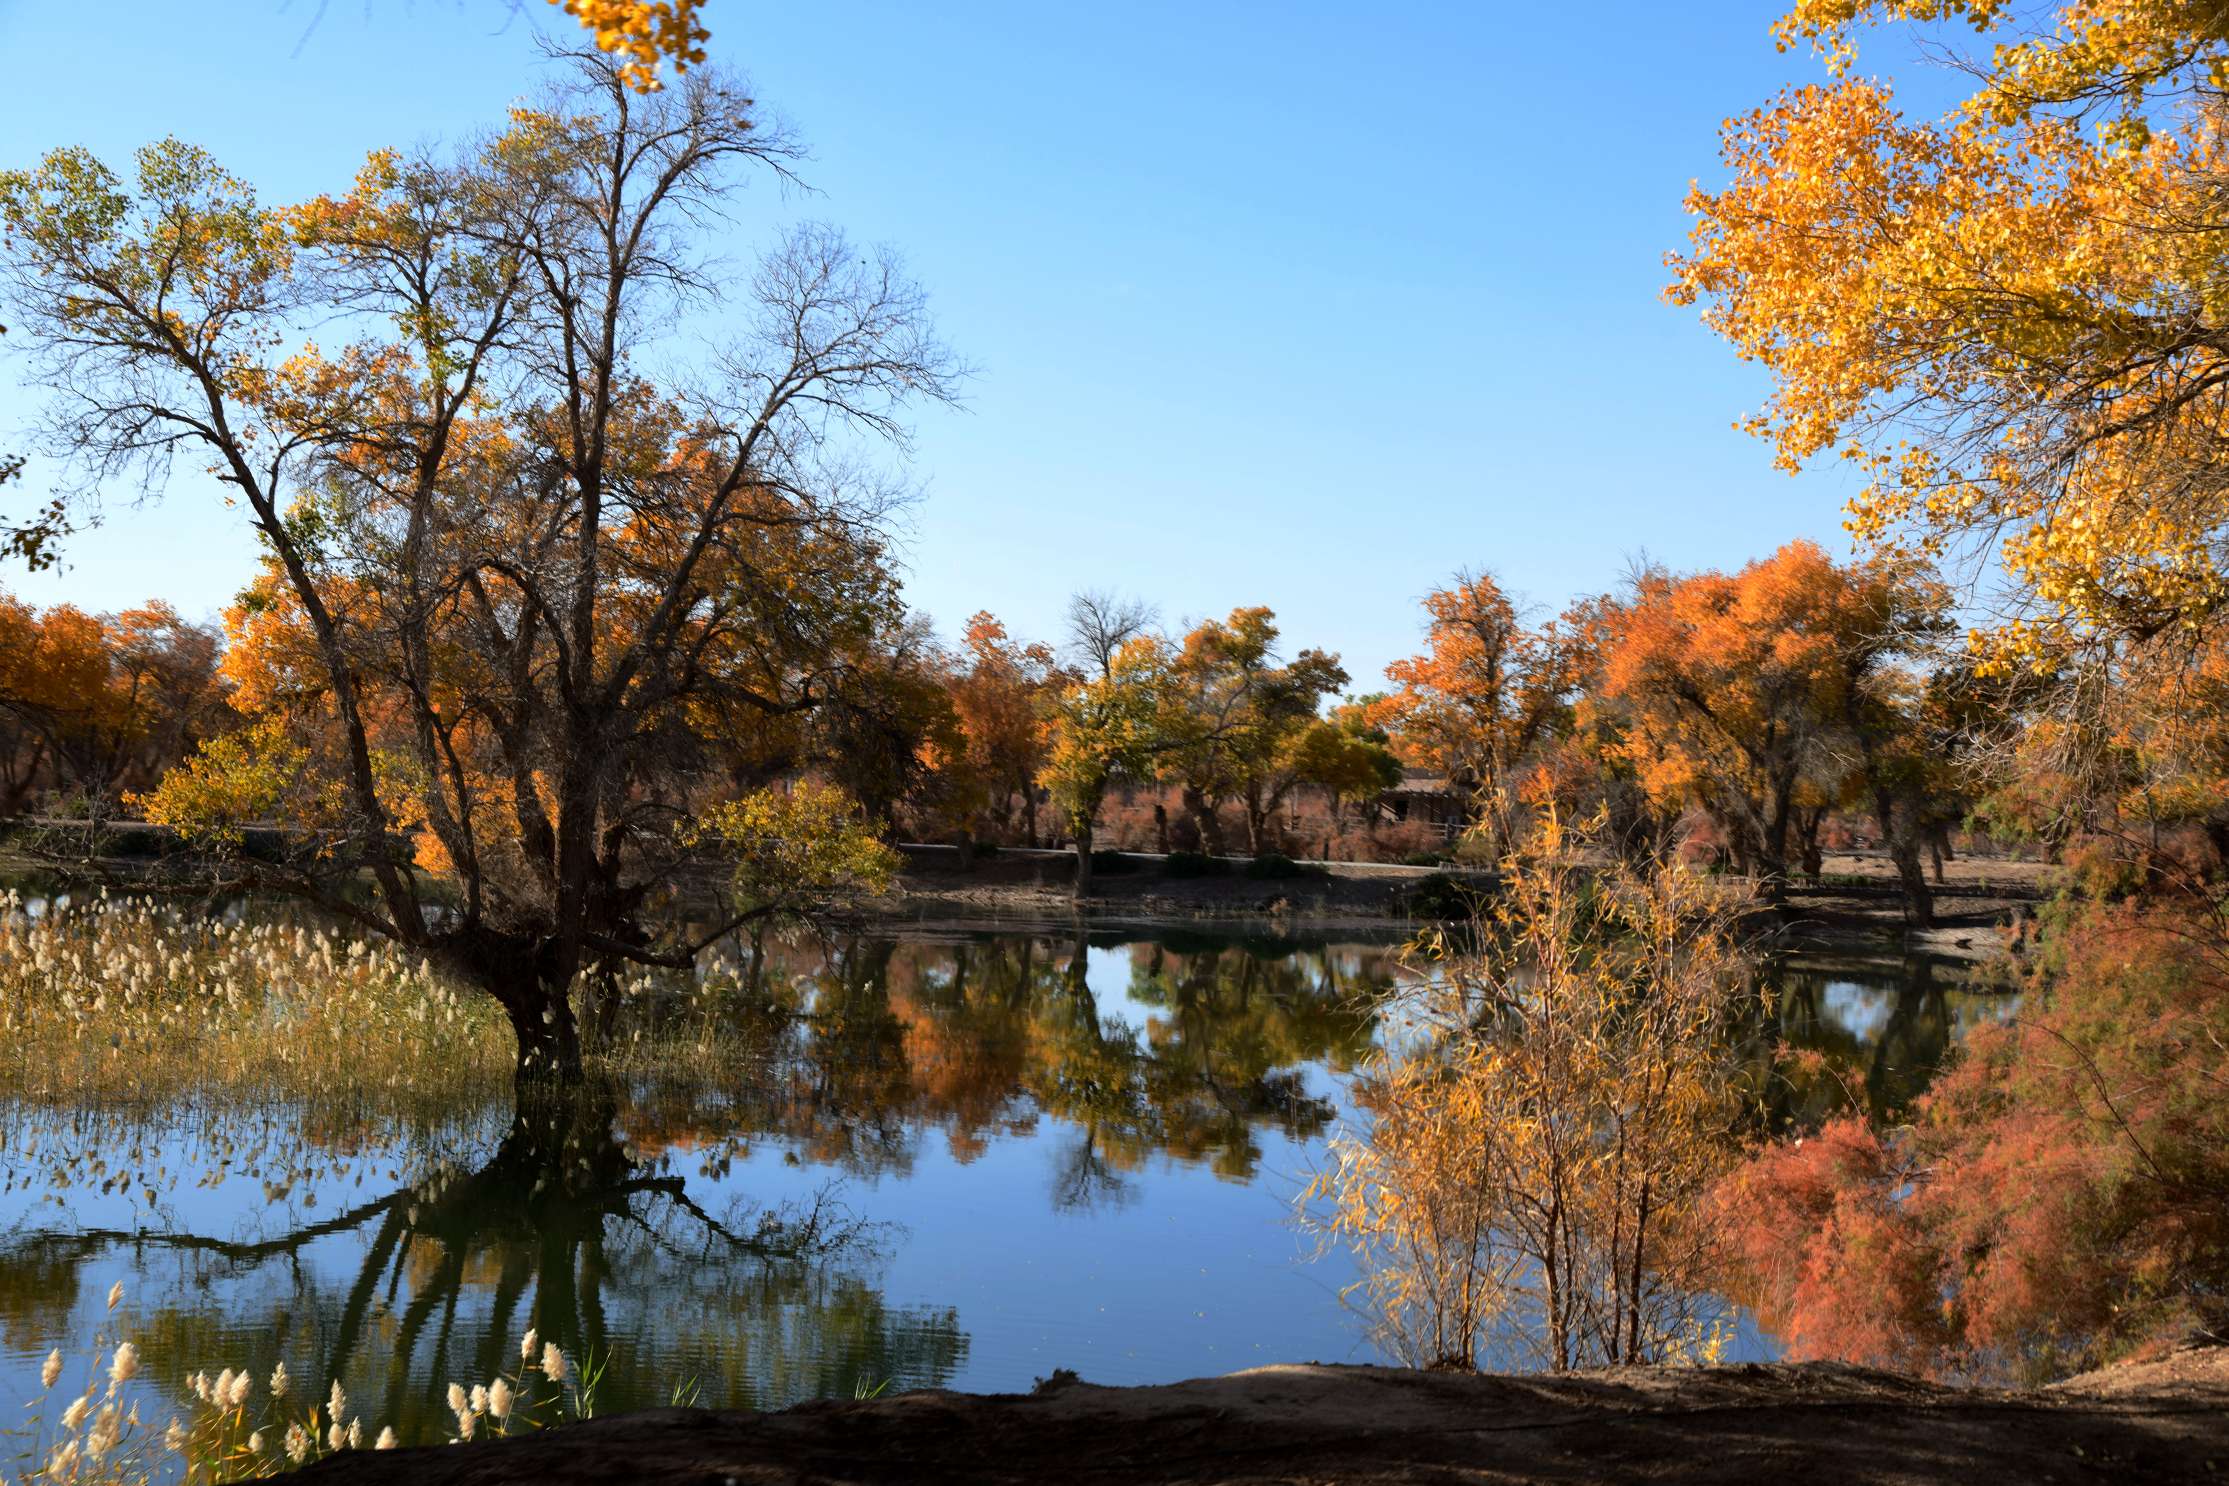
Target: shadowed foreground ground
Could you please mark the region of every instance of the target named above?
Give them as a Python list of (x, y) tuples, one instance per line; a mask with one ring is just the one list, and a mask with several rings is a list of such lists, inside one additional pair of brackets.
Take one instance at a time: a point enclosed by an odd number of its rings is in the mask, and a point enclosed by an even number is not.
[(304, 1473), (314, 1482), (541, 1483), (636, 1481), (659, 1483), (1116, 1482), (1380, 1483), (1787, 1482), (1808, 1486), (1871, 1483), (2229, 1482), (2229, 1350), (2211, 1348), (2027, 1392), (1940, 1388), (1893, 1375), (1827, 1365), (1640, 1371), (1549, 1379), (1419, 1373), (1364, 1367), (1283, 1366), (1161, 1387), (1119, 1389), (1069, 1383), (1022, 1397), (926, 1392), (872, 1401), (813, 1403), (772, 1415), (668, 1410), (591, 1421), (540, 1435), (472, 1446), (340, 1455)]

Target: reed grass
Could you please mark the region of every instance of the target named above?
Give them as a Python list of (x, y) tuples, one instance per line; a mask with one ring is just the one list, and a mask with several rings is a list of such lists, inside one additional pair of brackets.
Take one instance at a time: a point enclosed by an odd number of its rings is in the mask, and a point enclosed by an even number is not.
[(59, 1348), (50, 1353), (41, 1372), (42, 1391), (13, 1428), (0, 1430), (0, 1486), (198, 1486), (267, 1479), (344, 1451), (487, 1440), (593, 1415), (594, 1375), (530, 1329), (521, 1341), (515, 1367), (486, 1380), (448, 1384), (448, 1424), (430, 1439), (405, 1439), (392, 1426), (364, 1419), (336, 1379), (321, 1394), (289, 1376), (283, 1361), (264, 1379), (231, 1367), (186, 1378), (184, 1412), (152, 1404), (119, 1283), (108, 1295), (108, 1319), (74, 1369)]

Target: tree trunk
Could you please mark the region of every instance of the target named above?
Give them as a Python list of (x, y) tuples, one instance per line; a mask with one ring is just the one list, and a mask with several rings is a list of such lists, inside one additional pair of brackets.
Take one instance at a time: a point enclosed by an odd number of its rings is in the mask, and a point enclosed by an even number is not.
[(1202, 790), (1186, 784), (1182, 790), (1182, 804), (1187, 816), (1192, 821), (1199, 836), (1202, 851), (1211, 856), (1226, 855), (1226, 845), (1218, 812), (1208, 802)]
[(1905, 896), (1907, 923), (1914, 927), (1930, 928), (1934, 925), (1932, 892), (1922, 867), (1919, 842), (1908, 832), (1902, 832), (1891, 840), (1891, 852)]
[(1791, 779), (1775, 802), (1771, 816), (1761, 823), (1756, 848), (1757, 867), (1769, 901), (1776, 906), (1785, 903), (1788, 874), (1789, 842), (1792, 811), (1790, 796), (1794, 787)]
[(1077, 827), (1074, 833), (1075, 867), (1072, 895), (1077, 900), (1087, 899), (1092, 889), (1092, 865), (1094, 830), (1091, 823), (1085, 822)]
[(1802, 870), (1813, 886), (1817, 886), (1823, 877), (1823, 855), (1820, 843), (1820, 836), (1825, 814), (1824, 809), (1816, 812), (1805, 812), (1799, 824)]
[(531, 940), (516, 935), (493, 935), (451, 950), (458, 967), (502, 1006), (514, 1032), (516, 1047), (515, 1081), (521, 1088), (581, 1083), (584, 1069), (579, 1030), (569, 998), (570, 974), (559, 975), (557, 945), (549, 939)]
[(1897, 869), (1899, 882), (1905, 897), (1907, 925), (1927, 929), (1933, 926), (1933, 899), (1921, 861), (1922, 833), (1918, 823), (1909, 817), (1914, 813), (1910, 802), (1906, 800), (1904, 810), (1898, 811), (1898, 797), (1885, 789), (1877, 788), (1875, 794), (1875, 816), (1886, 846)]
[(580, 1083), (584, 1071), (576, 1022), (567, 998), (538, 985), (534, 994), (504, 1003), (518, 1044), (514, 1080), (522, 1085), (539, 1084), (570, 1085)]

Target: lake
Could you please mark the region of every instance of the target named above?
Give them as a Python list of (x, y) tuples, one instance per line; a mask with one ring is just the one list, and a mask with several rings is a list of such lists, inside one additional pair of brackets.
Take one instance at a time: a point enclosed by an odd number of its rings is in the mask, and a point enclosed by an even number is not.
[[(1367, 1330), (1339, 1298), (1354, 1270), (1295, 1227), (1292, 1204), (1345, 1108), (1344, 1078), (1376, 1036), (1368, 996), (1402, 976), (1398, 941), (1069, 930), (814, 937), (765, 948), (752, 970), (772, 1012), (742, 1035), (718, 1077), (644, 1075), (578, 1108), (521, 1114), (494, 1095), (470, 1109), (246, 1102), (52, 1109), (0, 1103), (0, 1408), (32, 1397), (47, 1348), (82, 1351), (102, 1324), (106, 1293), (119, 1281), (150, 1377), (172, 1386), (190, 1369), (286, 1367), (318, 1390), (337, 1375), (366, 1418), (440, 1431), (446, 1383), (492, 1377), (530, 1324), (601, 1373), (600, 1412), (680, 1401), (753, 1406), (934, 1386), (1013, 1392), (1063, 1367), (1099, 1383), (1156, 1383), (1276, 1361), (1376, 1361)], [(2009, 1003), (1963, 990), (1948, 966), (1778, 966), (1774, 1017), (1754, 1039), (1821, 1049), (1866, 1072), (1862, 1097), (1884, 1118), (1917, 1093), (1963, 1030)], [(1834, 1083), (1774, 1092), (1773, 1116), (1815, 1115), (1844, 1095)]]

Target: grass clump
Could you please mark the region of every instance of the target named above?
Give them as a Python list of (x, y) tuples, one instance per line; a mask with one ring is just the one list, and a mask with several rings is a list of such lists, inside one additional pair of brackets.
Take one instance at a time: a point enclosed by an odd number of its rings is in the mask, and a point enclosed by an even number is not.
[(448, 1384), (446, 1425), (428, 1438), (405, 1438), (392, 1426), (365, 1421), (336, 1379), (324, 1394), (298, 1388), (282, 1360), (266, 1379), (226, 1367), (213, 1376), (203, 1369), (186, 1378), (183, 1413), (157, 1403), (143, 1381), (139, 1349), (126, 1338), (128, 1312), (119, 1312), (124, 1288), (119, 1282), (108, 1294), (109, 1318), (89, 1350), (82, 1389), (64, 1377), (71, 1369), (57, 1347), (40, 1370), (41, 1390), (18, 1426), (0, 1432), (0, 1449), (14, 1455), (13, 1470), (0, 1475), (22, 1486), (131, 1486), (170, 1481), (226, 1483), (270, 1478), (344, 1451), (442, 1443), (459, 1444), (588, 1417), (594, 1413), (595, 1375), (529, 1329), (520, 1345), (517, 1366), (484, 1382)]
[(510, 1032), (493, 1003), (393, 946), (299, 921), (191, 914), (149, 899), (122, 897), (28, 902), (13, 892), (0, 896), (0, 1094), (38, 1102), (96, 1099), (162, 1100), (218, 1089), (309, 1095), (353, 1088), (440, 1097), (507, 1082), (513, 1061)]

